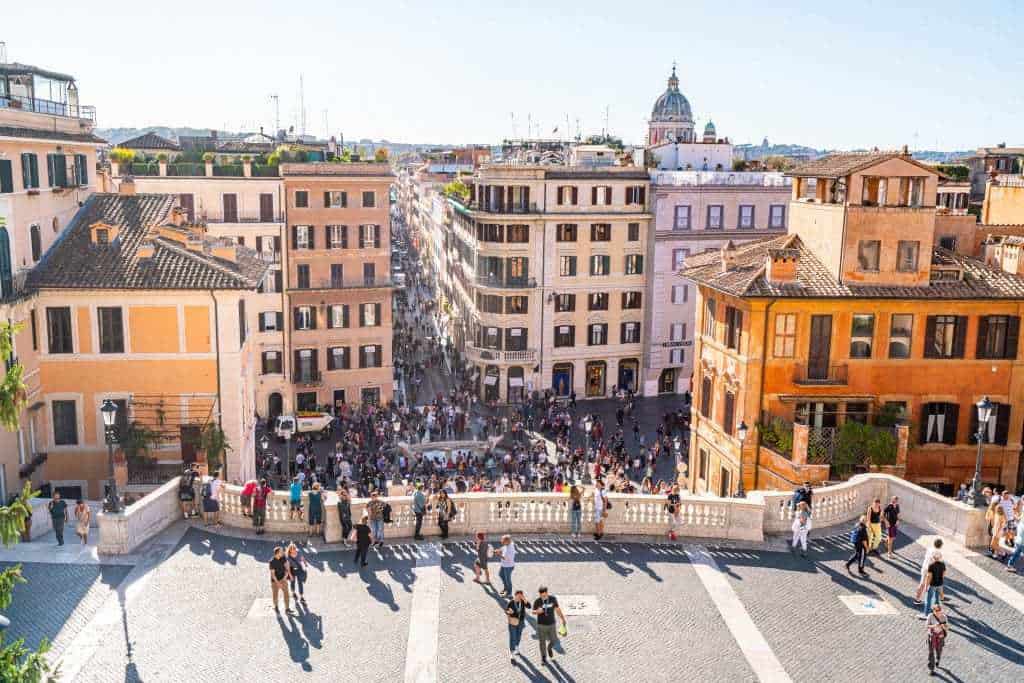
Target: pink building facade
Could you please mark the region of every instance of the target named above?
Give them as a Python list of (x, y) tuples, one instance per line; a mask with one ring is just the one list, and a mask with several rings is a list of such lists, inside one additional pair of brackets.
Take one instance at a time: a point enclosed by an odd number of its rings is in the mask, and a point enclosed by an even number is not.
[(654, 265), (647, 282), (649, 307), (645, 319), (647, 344), (643, 374), (643, 395), (689, 392), (693, 366), (693, 349), (696, 291), (693, 283), (677, 274), (685, 265), (688, 256), (719, 249), (729, 241), (738, 243), (785, 232), (788, 220), (787, 210), (791, 192), (791, 180), (780, 173), (693, 171), (655, 171), (650, 174), (655, 221), (655, 239), (650, 241), (650, 259)]

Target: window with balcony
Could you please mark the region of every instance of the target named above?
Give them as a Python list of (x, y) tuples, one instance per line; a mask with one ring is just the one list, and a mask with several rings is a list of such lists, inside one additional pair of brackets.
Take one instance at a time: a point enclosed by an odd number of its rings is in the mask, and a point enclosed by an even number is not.
[(590, 238), (592, 242), (606, 242), (611, 240), (611, 224), (591, 224), (591, 234)]
[(505, 330), (505, 350), (510, 351), (525, 351), (527, 348), (527, 328), (509, 328)]
[(296, 379), (301, 382), (308, 382), (317, 380), (319, 377), (319, 372), (318, 349), (296, 349), (294, 352), (294, 365), (293, 369)]
[(671, 289), (671, 303), (676, 304), (680, 304), (688, 302), (688, 285), (673, 285)]
[(624, 271), (626, 275), (638, 275), (643, 273), (643, 255), (639, 254), (630, 254), (625, 256), (625, 264)]
[(738, 215), (738, 223), (737, 227), (742, 230), (747, 230), (754, 229), (755, 225), (755, 207), (752, 205), (740, 205)]
[(672, 323), (670, 327), (670, 341), (675, 342), (680, 342), (686, 340), (686, 323), (682, 322)]
[(976, 357), (988, 359), (1016, 359), (1018, 349), (1019, 327), (1020, 318), (1016, 316), (998, 315), (980, 316), (978, 329)]
[(327, 371), (340, 370), (346, 370), (350, 368), (350, 351), (348, 347), (329, 347), (327, 350)]
[(381, 238), (380, 231), (380, 226), (372, 224), (360, 225), (360, 248), (380, 248), (380, 242)]
[(122, 311), (121, 307), (98, 307), (97, 312), (100, 343), (100, 353), (124, 353), (124, 335)]
[(575, 224), (558, 224), (556, 227), (556, 242), (577, 242), (577, 232), (578, 226)]
[(856, 314), (852, 315), (851, 334), (850, 358), (865, 359), (872, 357), (873, 339), (875, 318), (873, 314)]
[(330, 265), (330, 287), (336, 289), (344, 287), (344, 271), (343, 264), (335, 263)]
[(774, 229), (781, 229), (785, 227), (785, 213), (786, 209), (785, 205), (771, 205), (769, 211), (769, 226)]
[(631, 343), (640, 343), (640, 324), (637, 322), (623, 322), (620, 326), (620, 343), (624, 344)]
[(529, 243), (529, 225), (507, 225), (507, 243)]
[(507, 259), (507, 284), (515, 286), (528, 284), (528, 257), (511, 257)]
[(261, 374), (282, 374), (282, 363), (280, 351), (264, 351), (261, 355)]
[(674, 217), (673, 226), (675, 230), (691, 230), (691, 205), (676, 205), (674, 208)]
[(797, 318), (796, 314), (776, 314), (775, 319), (775, 324), (773, 348), (773, 355), (778, 358), (793, 358), (795, 353), (796, 329), (796, 324)]
[(920, 241), (899, 240), (898, 244), (897, 259), (897, 271), (902, 272), (916, 272), (918, 269), (918, 261), (920, 246)]
[(930, 402), (922, 404), (922, 411), (920, 429), (920, 442), (924, 444), (931, 443), (940, 443), (951, 445), (956, 444), (956, 438), (959, 409), (957, 404), (941, 402)]
[(964, 354), (967, 320), (965, 316), (941, 315), (937, 316), (928, 316), (926, 320), (925, 343), (925, 357), (946, 359), (963, 358)]
[(608, 342), (608, 323), (596, 323), (588, 325), (588, 345), (592, 346), (597, 345), (606, 345)]
[(327, 307), (327, 325), (328, 329), (340, 329), (349, 327), (349, 304), (332, 304)]
[(608, 310), (609, 297), (608, 293), (604, 292), (596, 293), (597, 292), (589, 294), (588, 299), (588, 311), (602, 310), (603, 311)]
[(911, 353), (911, 346), (913, 323), (913, 314), (892, 314), (890, 324), (889, 358), (894, 359), (902, 359), (909, 358)]
[(293, 309), (293, 329), (298, 330), (312, 330), (316, 329), (316, 312), (314, 307), (310, 306), (298, 306)]
[(481, 342), (481, 346), (488, 349), (499, 350), (502, 348), (502, 338), (501, 329), (497, 327), (484, 327), (480, 329)]
[(705, 300), (702, 334), (713, 340), (715, 339), (716, 307), (716, 303), (714, 299), (709, 298)]
[(477, 294), (477, 306), (480, 312), (487, 313), (498, 314), (502, 313), (503, 307), (502, 297), (497, 295), (489, 295), (478, 293)]
[(862, 240), (858, 242), (858, 267), (860, 271), (867, 272), (879, 272), (880, 247), (880, 240)]
[(638, 291), (628, 291), (622, 293), (621, 300), (621, 308), (624, 310), (639, 309), (642, 307), (642, 293)]
[(296, 208), (308, 208), (309, 204), (309, 198), (308, 191), (303, 190), (299, 190), (294, 193), (294, 204)]
[(325, 191), (323, 194), (324, 208), (347, 208), (347, 192), (343, 191)]
[(627, 230), (627, 241), (640, 241), (640, 223), (628, 223)]
[(73, 345), (71, 311), (70, 307), (46, 307), (48, 340), (49, 344), (48, 349), (49, 354), (73, 354)]
[(296, 267), (296, 289), (310, 289), (310, 268), (309, 264), (298, 264)]
[(315, 248), (315, 244), (313, 232), (313, 227), (308, 225), (296, 225), (292, 227), (292, 248), (295, 250), (311, 250)]
[(326, 229), (328, 249), (348, 249), (348, 226), (344, 225), (327, 225)]
[(626, 186), (626, 205), (640, 205), (642, 206), (646, 204), (646, 187), (641, 185), (637, 186)]
[(511, 296), (505, 298), (505, 313), (516, 315), (528, 313), (528, 307), (529, 297), (525, 296)]
[(724, 205), (709, 205), (707, 208), (707, 219), (705, 229), (708, 230), (724, 230)]
[(371, 191), (362, 191), (362, 208), (376, 208), (376, 197), (375, 192)]
[(367, 368), (382, 367), (382, 345), (365, 345), (360, 348), (360, 368)]
[(53, 418), (54, 446), (70, 446), (78, 444), (76, 402), (72, 400), (55, 400), (50, 403)]
[(375, 269), (375, 263), (363, 263), (363, 284), (366, 286), (372, 286), (376, 284)]
[(560, 325), (555, 327), (554, 342), (555, 348), (572, 347), (575, 345), (575, 326), (569, 325)]
[(381, 325), (381, 303), (365, 303), (360, 305), (360, 327), (375, 327)]
[(577, 274), (577, 257), (573, 255), (562, 255), (559, 260), (560, 266), (559, 274), (563, 277), (575, 277)]
[(500, 224), (477, 224), (477, 239), (482, 242), (497, 243), (504, 243), (504, 226)]
[(742, 331), (742, 324), (743, 314), (741, 310), (727, 305), (725, 312), (726, 335), (725, 340), (726, 347), (738, 351), (740, 347)]
[(590, 267), (589, 274), (592, 276), (606, 276), (610, 274), (610, 256), (606, 255), (592, 255), (590, 258)]
[(576, 294), (571, 294), (561, 293), (554, 296), (554, 304), (555, 312), (571, 312), (575, 311)]

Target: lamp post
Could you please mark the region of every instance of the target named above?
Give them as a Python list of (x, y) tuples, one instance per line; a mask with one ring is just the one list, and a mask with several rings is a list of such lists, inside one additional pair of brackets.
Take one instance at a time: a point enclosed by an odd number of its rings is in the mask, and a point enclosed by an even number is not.
[(981, 481), (982, 451), (988, 423), (992, 415), (993, 405), (987, 396), (977, 402), (976, 406), (978, 417), (978, 430), (976, 434), (977, 446), (976, 465), (970, 491), (968, 495), (967, 504), (973, 507), (985, 507), (988, 503), (982, 498)]
[(264, 464), (266, 463), (267, 452), (269, 448), (270, 444), (269, 440), (266, 434), (263, 434), (261, 438), (259, 443), (261, 451), (261, 459)]
[(746, 494), (744, 489), (743, 466), (743, 449), (748, 432), (748, 427), (742, 419), (737, 429), (737, 436), (740, 443), (739, 460), (738, 458), (739, 468), (739, 479), (736, 497), (741, 498), (745, 498)]
[(590, 434), (593, 425), (592, 416), (588, 415), (584, 417), (583, 424), (585, 435), (585, 450), (584, 457), (583, 484), (586, 485), (591, 483), (589, 468)]
[(116, 424), (117, 406), (111, 399), (105, 399), (100, 409), (104, 425), (105, 439), (108, 450), (108, 457), (111, 479), (111, 484), (108, 496), (108, 506), (110, 511), (114, 513), (120, 512), (120, 503), (117, 489), (116, 476), (114, 466), (114, 454), (113, 447), (118, 438)]

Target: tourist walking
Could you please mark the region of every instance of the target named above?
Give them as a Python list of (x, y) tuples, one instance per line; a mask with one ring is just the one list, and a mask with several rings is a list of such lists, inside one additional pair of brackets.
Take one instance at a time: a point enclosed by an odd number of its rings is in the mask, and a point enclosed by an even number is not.
[(666, 510), (670, 519), (669, 539), (674, 541), (677, 537), (677, 529), (681, 522), (681, 503), (680, 488), (678, 484), (674, 484), (667, 496)]
[(80, 539), (83, 545), (87, 545), (91, 519), (91, 509), (86, 505), (82, 499), (77, 499), (74, 514), (76, 521), (76, 533)]
[(506, 610), (509, 639), (510, 662), (514, 665), (515, 661), (514, 657), (519, 654), (519, 647), (522, 635), (525, 625), (527, 604), (523, 590), (517, 590), (513, 598), (507, 603)]
[(265, 478), (263, 478), (254, 490), (252, 497), (252, 506), (251, 513), (256, 535), (262, 535), (265, 531), (266, 510), (269, 497), (272, 495), (272, 489), (268, 486)]
[(288, 560), (285, 555), (282, 547), (278, 546), (273, 549), (273, 556), (269, 563), (270, 577), (272, 589), (272, 601), (275, 612), (279, 610), (278, 594), (283, 592), (283, 596), (286, 612), (291, 613), (288, 584), (290, 576)]
[(582, 520), (582, 491), (579, 486), (573, 485), (570, 489), (570, 507), (569, 511), (570, 521), (570, 532), (572, 537), (578, 540), (581, 534)]
[(935, 675), (935, 669), (940, 667), (941, 659), (944, 643), (949, 631), (948, 619), (940, 602), (935, 602), (926, 620), (926, 630), (928, 642), (928, 667), (930, 675)]
[(513, 588), (511, 578), (515, 567), (516, 551), (516, 547), (510, 535), (506, 534), (501, 537), (501, 547), (495, 550), (494, 554), (500, 558), (500, 563), (499, 576), (502, 582), (503, 589), (500, 594), (503, 597), (511, 597)]
[(377, 491), (373, 491), (367, 504), (366, 508), (370, 527), (372, 534), (372, 542), (379, 546), (383, 546), (384, 536), (384, 502), (381, 500)]
[(348, 489), (343, 484), (339, 484), (337, 490), (338, 500), (337, 507), (339, 515), (342, 532), (341, 536), (343, 544), (347, 545), (350, 534), (352, 530), (352, 522), (351, 499)]
[(204, 520), (206, 526), (220, 526), (220, 513), (219, 498), (222, 486), (222, 482), (216, 472), (208, 481), (204, 482), (202, 489), (202, 507)]
[(1024, 552), (1024, 519), (1017, 523), (1014, 540), (1013, 551), (1010, 555), (1007, 564), (1007, 571), (1016, 571), (1015, 564)]
[(308, 576), (307, 572), (305, 559), (301, 554), (295, 542), (289, 544), (286, 551), (289, 567), (289, 582), (292, 595), (295, 599), (300, 601), (305, 605), (304, 590), (304, 585)]
[(812, 528), (810, 508), (805, 501), (801, 501), (798, 505), (794, 515), (792, 530), (793, 533), (791, 545), (791, 552), (795, 552), (798, 545), (801, 547), (801, 557), (806, 558), (807, 545), (809, 532)]
[(936, 538), (933, 542), (932, 546), (927, 549), (922, 561), (920, 573), (920, 579), (914, 600), (915, 604), (922, 604), (922, 597), (927, 587), (928, 569), (933, 561), (936, 554), (940, 552), (943, 542), (941, 538)]
[(894, 556), (894, 544), (898, 529), (900, 513), (899, 497), (893, 496), (890, 502), (885, 508), (883, 512), (883, 517), (886, 528), (887, 557), (891, 560)]
[(61, 497), (60, 491), (53, 491), (52, 498), (48, 504), (48, 508), (56, 538), (58, 546), (64, 546), (64, 528), (68, 518), (67, 503)]
[(549, 593), (546, 585), (538, 588), (538, 597), (533, 604), (533, 612), (536, 617), (538, 642), (542, 661), (542, 665), (547, 665), (549, 660), (554, 658), (555, 654), (554, 647), (559, 641), (555, 618), (556, 614), (561, 622), (564, 633), (567, 628), (566, 620), (555, 596)]
[(421, 533), (422, 529), (423, 518), (426, 511), (427, 499), (423, 491), (423, 486), (422, 482), (417, 482), (415, 486), (415, 491), (413, 495), (412, 508), (415, 518), (414, 540), (425, 540)]
[(867, 576), (864, 566), (868, 550), (868, 532), (866, 519), (866, 515), (861, 515), (851, 535), (850, 539), (853, 545), (853, 554), (846, 562), (846, 568), (848, 572), (852, 563), (856, 561), (858, 565), (858, 571), (860, 575)]
[(491, 545), (486, 540), (486, 534), (481, 531), (476, 534), (475, 550), (476, 552), (476, 557), (474, 561), (474, 582), (480, 583), (480, 577), (482, 572), (485, 578), (485, 583), (491, 585), (488, 563), (489, 559), (493, 552)]
[(320, 536), (322, 532), (323, 516), (323, 495), (320, 483), (315, 481), (308, 495), (308, 509), (307, 513), (308, 527), (309, 528), (307, 537)]
[(367, 556), (368, 550), (371, 544), (371, 530), (368, 521), (368, 514), (364, 512), (359, 523), (355, 525), (354, 531), (356, 548), (355, 558), (355, 562), (358, 566), (363, 567), (367, 566)]
[(593, 505), (595, 529), (594, 540), (601, 540), (604, 534), (604, 522), (611, 505), (607, 498), (604, 488), (604, 482), (600, 479), (595, 482), (595, 488), (593, 496)]
[(941, 601), (941, 594), (946, 566), (942, 560), (942, 556), (941, 552), (937, 551), (933, 554), (933, 559), (927, 570), (927, 584), (928, 584), (924, 610), (920, 618), (926, 619), (932, 610), (932, 605)]
[(867, 510), (869, 540), (868, 543), (868, 552), (879, 554), (878, 548), (882, 539), (882, 515), (883, 511), (880, 500), (881, 499), (875, 498)]

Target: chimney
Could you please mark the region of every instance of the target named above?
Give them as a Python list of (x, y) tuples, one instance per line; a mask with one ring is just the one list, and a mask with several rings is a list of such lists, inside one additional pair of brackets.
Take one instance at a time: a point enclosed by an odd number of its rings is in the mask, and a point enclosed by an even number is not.
[(233, 263), (237, 263), (237, 254), (236, 245), (232, 244), (220, 244), (212, 247), (211, 254), (215, 257)]
[(202, 253), (204, 248), (204, 241), (200, 238), (193, 238), (189, 237), (185, 242), (185, 247), (190, 251)]
[(904, 157), (910, 157), (911, 155), (909, 150), (908, 145), (904, 144), (902, 147), (901, 151), (901, 155)]
[(736, 248), (731, 239), (721, 248), (721, 254), (722, 272), (726, 272), (731, 270), (735, 267), (736, 253)]
[(137, 248), (136, 257), (139, 259), (152, 259), (155, 253), (155, 244), (151, 241), (145, 241)]
[(121, 196), (133, 196), (136, 194), (134, 182), (133, 178), (130, 176), (124, 176), (121, 181), (118, 187), (118, 194)]
[(797, 278), (797, 268), (799, 261), (799, 249), (769, 249), (767, 257), (766, 274), (768, 281), (773, 284), (794, 283)]
[(175, 206), (171, 209), (168, 222), (175, 227), (181, 227), (185, 225), (187, 221), (187, 215), (180, 206)]

